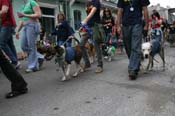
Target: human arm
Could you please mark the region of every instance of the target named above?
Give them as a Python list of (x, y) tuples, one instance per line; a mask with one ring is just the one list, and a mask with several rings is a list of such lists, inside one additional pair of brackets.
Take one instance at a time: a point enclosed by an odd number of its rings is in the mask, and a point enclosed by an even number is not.
[(92, 18), (97, 10), (96, 6), (95, 8), (94, 6), (88, 15), (81, 23), (84, 25), (86, 25), (88, 21)]
[(143, 8), (143, 12), (145, 25), (144, 26), (144, 30), (148, 30), (149, 24), (149, 15), (147, 6), (144, 6)]
[(121, 24), (122, 17), (123, 9), (122, 8), (118, 8), (117, 17), (116, 25), (117, 27), (117, 31), (119, 35), (122, 33)]
[(16, 39), (19, 39), (19, 33), (21, 30), (23, 26), (23, 21), (21, 21), (20, 20), (19, 25), (16, 32)]
[(33, 18), (31, 19), (36, 19), (41, 17), (41, 11), (39, 6), (35, 6), (34, 8), (33, 6), (34, 14), (24, 14), (24, 17)]
[[(37, 19), (41, 17), (41, 10), (38, 4), (34, 1), (29, 1), (31, 2), (27, 4), (26, 7), (30, 7), (32, 11), (34, 13), (30, 13), (26, 14), (24, 11), (24, 13), (20, 13), (22, 14), (18, 17), (21, 17), (19, 18), (26, 17), (36, 20), (34, 19)], [(30, 6), (29, 5), (30, 3)], [(24, 8), (25, 10), (25, 7)]]

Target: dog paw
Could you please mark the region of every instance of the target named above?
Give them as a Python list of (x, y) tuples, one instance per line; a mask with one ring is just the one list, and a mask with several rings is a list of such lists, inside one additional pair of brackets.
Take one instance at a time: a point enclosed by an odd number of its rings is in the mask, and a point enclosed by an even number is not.
[(71, 76), (73, 77), (77, 77), (78, 75), (78, 73), (76, 72)]
[(111, 62), (112, 60), (112, 58), (109, 58), (108, 61)]
[(63, 76), (61, 80), (62, 81), (66, 81), (66, 76)]
[(94, 60), (92, 58), (90, 61), (90, 64), (93, 64), (94, 62)]
[(80, 69), (81, 74), (83, 72), (85, 72), (85, 69)]

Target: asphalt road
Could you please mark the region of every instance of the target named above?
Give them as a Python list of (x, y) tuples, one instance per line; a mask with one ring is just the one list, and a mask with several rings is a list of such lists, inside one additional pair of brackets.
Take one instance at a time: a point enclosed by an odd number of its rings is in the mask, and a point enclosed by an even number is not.
[(161, 62), (155, 64), (155, 66), (152, 71), (145, 73), (143, 71), (139, 74), (139, 78), (135, 81), (129, 81), (128, 76), (127, 70), (128, 60), (125, 55), (117, 55), (114, 61), (110, 62), (105, 61), (104, 66), (104, 72), (100, 74), (95, 74), (94, 72), (96, 65), (92, 65), (92, 68), (85, 72), (80, 74), (79, 77), (65, 82), (60, 82), (60, 72), (56, 70), (56, 66), (53, 61), (49, 62), (45, 62), (42, 70), (34, 73), (27, 74), (23, 71), (25, 71), (26, 61), (22, 61), (22, 65), (23, 67), (20, 71), (28, 83), (29, 93), (12, 99), (8, 100), (4, 98), (4, 94), (10, 90), (10, 84), (6, 78), (0, 73), (0, 116), (175, 116), (175, 83), (174, 85), (175, 79), (175, 48), (166, 47), (165, 54), (166, 52), (166, 70), (162, 71), (162, 65), (161, 61), (157, 55), (156, 59)]

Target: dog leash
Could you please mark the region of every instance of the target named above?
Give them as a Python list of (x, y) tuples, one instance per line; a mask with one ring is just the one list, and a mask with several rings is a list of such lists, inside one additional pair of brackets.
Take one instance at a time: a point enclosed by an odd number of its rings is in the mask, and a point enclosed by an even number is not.
[(93, 34), (93, 32), (91, 28), (86, 24), (84, 24), (80, 23), (80, 27), (81, 27), (80, 31), (85, 32), (87, 32), (91, 37)]
[(74, 37), (73, 37), (66, 39), (67, 40), (63, 43), (63, 47), (69, 40), (73, 39), (79, 44), (80, 43), (78, 39)]
[(152, 59), (158, 63), (160, 62), (158, 61), (154, 58), (155, 59)]

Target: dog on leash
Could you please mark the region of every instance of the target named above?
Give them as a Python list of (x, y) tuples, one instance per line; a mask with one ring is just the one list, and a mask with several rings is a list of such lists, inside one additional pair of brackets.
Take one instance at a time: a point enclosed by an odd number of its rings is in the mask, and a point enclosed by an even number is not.
[(83, 67), (80, 64), (80, 62), (82, 58), (82, 51), (79, 45), (79, 41), (75, 38), (72, 38), (76, 40), (78, 44), (74, 47), (69, 47), (65, 48), (64, 46), (59, 46), (51, 47), (53, 46), (48, 47), (45, 54), (45, 59), (47, 60), (51, 60), (55, 55), (55, 62), (58, 63), (61, 68), (62, 75), (63, 75), (61, 80), (64, 81), (68, 79), (69, 76), (70, 78), (70, 72), (72, 63), (74, 60), (76, 64), (76, 68), (77, 67), (75, 72), (74, 72), (72, 76), (74, 77), (78, 76), (79, 73), (84, 71)]
[(159, 54), (160, 57), (163, 63), (163, 68), (165, 68), (165, 59), (164, 52), (164, 48), (161, 43), (161, 42), (155, 39), (149, 42), (142, 43), (142, 59), (145, 60), (143, 59), (148, 59), (148, 64), (146, 68), (146, 70), (149, 70), (151, 65), (151, 68), (153, 68), (154, 64), (153, 60), (154, 62), (154, 60), (156, 61), (154, 58), (155, 55), (158, 54)]
[(116, 52), (116, 48), (114, 46), (110, 45), (111, 46), (103, 45), (102, 46), (102, 50), (104, 57), (104, 59), (108, 60), (110, 63), (114, 57)]

